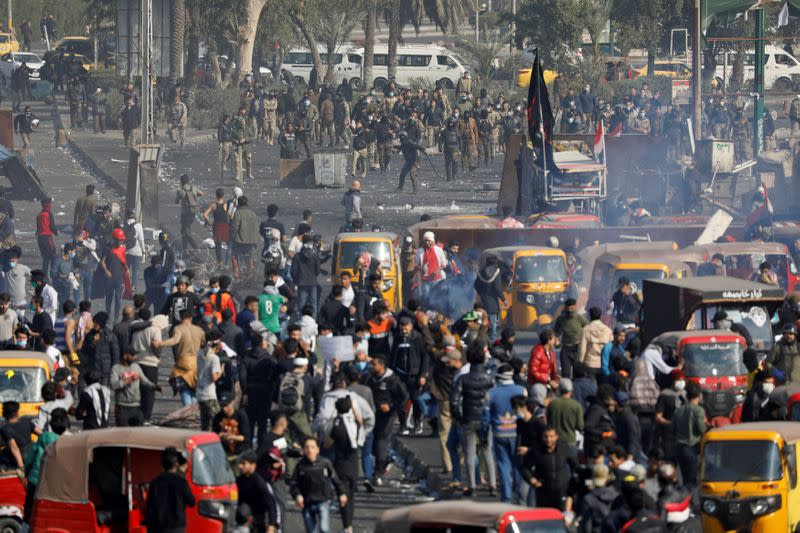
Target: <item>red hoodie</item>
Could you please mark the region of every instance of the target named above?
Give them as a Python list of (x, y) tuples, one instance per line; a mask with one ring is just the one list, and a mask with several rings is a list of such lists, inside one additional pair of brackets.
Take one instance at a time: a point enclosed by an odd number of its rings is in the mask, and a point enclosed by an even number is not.
[(42, 206), (42, 211), (37, 215), (36, 220), (37, 227), (36, 236), (52, 236), (57, 234), (55, 227), (55, 223), (53, 215), (51, 211), (52, 203), (44, 203)]
[(550, 381), (556, 380), (557, 376), (555, 356), (553, 351), (546, 352), (542, 345), (538, 344), (532, 350), (528, 366), (528, 384), (532, 385), (536, 383), (541, 383), (547, 386)]

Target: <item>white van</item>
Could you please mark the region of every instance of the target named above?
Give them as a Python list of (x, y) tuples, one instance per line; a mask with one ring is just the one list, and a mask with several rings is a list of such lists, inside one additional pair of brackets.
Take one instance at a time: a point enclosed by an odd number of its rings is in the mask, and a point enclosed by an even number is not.
[[(792, 90), (793, 85), (792, 80), (793, 75), (800, 75), (800, 62), (785, 50), (771, 45), (766, 45), (764, 57), (765, 65), (764, 80), (765, 90), (775, 90), (783, 92)], [(718, 54), (715, 75), (716, 83), (723, 83), (730, 80), (738, 52), (730, 51)], [(754, 78), (755, 56), (754, 50), (749, 50), (744, 57), (744, 83), (752, 82)]]
[[(282, 67), (292, 74), (297, 82), (308, 83), (310, 72), (314, 65), (313, 56), (309, 48), (295, 48), (290, 50), (284, 55)], [(351, 78), (360, 79), (361, 75), (360, 55), (352, 56), (349, 47), (340, 47), (334, 55), (333, 65), (336, 82), (340, 83), (343, 79), (351, 80)], [(324, 70), (327, 65), (327, 49), (320, 44), (319, 48)], [(355, 58), (355, 63), (350, 61)]]
[[(455, 88), (458, 80), (466, 70), (466, 62), (456, 54), (446, 48), (432, 45), (415, 45), (411, 46), (399, 46), (397, 52), (397, 59), (396, 80), (399, 85), (409, 85), (411, 80), (422, 78), (433, 85), (439, 82), (444, 87), (450, 89)], [(376, 89), (381, 90), (389, 83), (388, 69), (389, 57), (387, 44), (375, 45), (373, 71), (372, 80), (365, 80), (369, 85), (373, 85)], [(350, 52), (351, 60), (358, 59), (363, 66), (364, 48), (358, 48)], [(351, 80), (351, 85), (358, 87), (358, 78)]]

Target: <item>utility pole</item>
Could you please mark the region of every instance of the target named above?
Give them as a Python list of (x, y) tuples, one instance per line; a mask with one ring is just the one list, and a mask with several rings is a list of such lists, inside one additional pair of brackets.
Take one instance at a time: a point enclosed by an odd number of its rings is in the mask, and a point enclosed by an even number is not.
[(511, 34), (511, 40), (509, 49), (509, 53), (512, 53), (514, 47), (516, 43), (516, 26), (515, 21), (517, 8), (517, 4), (516, 0), (512, 0), (512, 11)]
[(12, 10), (13, 0), (8, 0), (8, 30), (10, 33), (14, 33), (13, 28), (13, 21)]
[(702, 137), (702, 0), (695, 0), (695, 18), (693, 26), (693, 34), (692, 38), (693, 44), (692, 69), (692, 125), (695, 142), (699, 141)]
[(140, 0), (141, 24), (140, 64), (141, 84), (141, 144), (152, 144), (153, 136), (153, 119), (154, 115), (153, 96), (152, 73), (152, 0)]
[(765, 18), (764, 7), (759, 7), (755, 12), (755, 44), (754, 84), (753, 88), (755, 95), (753, 124), (754, 128), (753, 143), (753, 158), (757, 159), (763, 147), (764, 135), (764, 79), (765, 57), (765, 45), (764, 41), (765, 31)]
[(480, 0), (476, 0), (475, 5), (475, 40), (477, 44), (479, 41), (479, 22), (480, 4)]

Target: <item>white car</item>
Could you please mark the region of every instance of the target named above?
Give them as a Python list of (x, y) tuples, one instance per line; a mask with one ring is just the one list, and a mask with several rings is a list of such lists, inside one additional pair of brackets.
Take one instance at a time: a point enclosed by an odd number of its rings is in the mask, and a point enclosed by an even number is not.
[(43, 60), (35, 53), (25, 52), (9, 52), (0, 57), (0, 72), (9, 79), (12, 72), (21, 66), (24, 61), (32, 71), (30, 78), (36, 80), (40, 79), (40, 69), (44, 64)]

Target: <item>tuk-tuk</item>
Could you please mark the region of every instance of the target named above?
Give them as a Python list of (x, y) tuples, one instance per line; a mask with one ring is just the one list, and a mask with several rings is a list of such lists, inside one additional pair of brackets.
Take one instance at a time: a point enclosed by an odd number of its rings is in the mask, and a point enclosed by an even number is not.
[(238, 495), (235, 479), (218, 436), (212, 433), (160, 427), (137, 427), (96, 430), (61, 436), (48, 450), (44, 460), (31, 521), (31, 530), (43, 533), (107, 533), (122, 531), (130, 533), (144, 533), (148, 530), (143, 523), (149, 483), (161, 473), (161, 453), (168, 447), (175, 447), (187, 459), (185, 475), (197, 504), (186, 509), (187, 531), (205, 533), (221, 533), (232, 527)]
[(360, 282), (357, 267), (357, 262), (364, 252), (369, 253), (370, 257), (380, 263), (380, 272), (383, 278), (383, 291), (384, 297), (389, 303), (390, 310), (397, 311), (402, 309), (402, 278), (397, 249), (398, 238), (396, 234), (387, 232), (347, 232), (338, 234), (334, 241), (333, 251), (334, 279), (338, 279), (342, 272), (346, 271), (353, 275), (353, 282)]
[(0, 402), (15, 401), (20, 404), (19, 416), (38, 416), (40, 407), (43, 403), (41, 392), (42, 385), (50, 380), (51, 370), (49, 359), (44, 353), (38, 352), (3, 350), (0, 354)]
[(768, 354), (774, 343), (770, 319), (784, 299), (784, 290), (778, 287), (725, 276), (708, 276), (644, 281), (643, 326), (643, 342), (647, 343), (660, 334), (670, 331), (713, 329), (713, 317), (719, 311), (725, 311), (728, 319), (735, 325), (743, 325), (743, 335), (756, 351)]
[(624, 276), (630, 280), (633, 293), (641, 289), (643, 280), (687, 277), (692, 274), (691, 267), (679, 259), (672, 259), (670, 255), (671, 251), (649, 251), (638, 250), (634, 251), (620, 251), (602, 254), (595, 261), (590, 281), (587, 308), (596, 307), (603, 309), (608, 309), (613, 294), (617, 288), (619, 279)]
[(754, 533), (794, 533), (800, 525), (800, 489), (797, 477), (797, 444), (800, 439), (800, 422), (752, 422), (711, 429), (704, 435), (701, 445), (700, 494), (703, 532), (712, 533), (734, 531), (746, 531)]
[(601, 218), (594, 214), (584, 213), (544, 212), (546, 213), (538, 213), (528, 216), (527, 221), (532, 228), (546, 229), (565, 228), (598, 228), (602, 227)]
[(765, 261), (769, 262), (777, 276), (781, 287), (788, 292), (793, 292), (800, 289), (800, 273), (786, 245), (778, 242), (732, 242), (690, 246), (683, 250), (688, 251), (697, 251), (703, 254), (705, 260), (709, 260), (714, 255), (720, 253), (724, 258), (724, 274), (735, 278), (749, 280), (757, 272), (761, 263)]
[(506, 297), (506, 301), (510, 306), (510, 317), (506, 314), (506, 320), (516, 330), (529, 330), (548, 325), (553, 322), (559, 309), (567, 298), (570, 281), (566, 265), (566, 257), (562, 249), (545, 247), (512, 246), (486, 249), (478, 260), (481, 267), (485, 264), (486, 257), (493, 255), (499, 259)]
[(654, 338), (651, 342), (661, 346), (664, 355), (681, 365), (687, 381), (699, 383), (703, 392), (703, 405), (709, 418), (714, 425), (730, 422), (734, 417), (735, 408), (744, 401), (747, 388), (748, 372), (743, 361), (743, 355), (746, 345), (744, 338), (730, 330), (711, 330), (698, 331), (675, 331), (664, 333)]
[(468, 531), (472, 533), (513, 533), (517, 532), (534, 533), (565, 533), (564, 517), (559, 510), (548, 508), (528, 508), (504, 503), (451, 500), (420, 504), (390, 509), (383, 512), (375, 526), (374, 533), (396, 533)]

